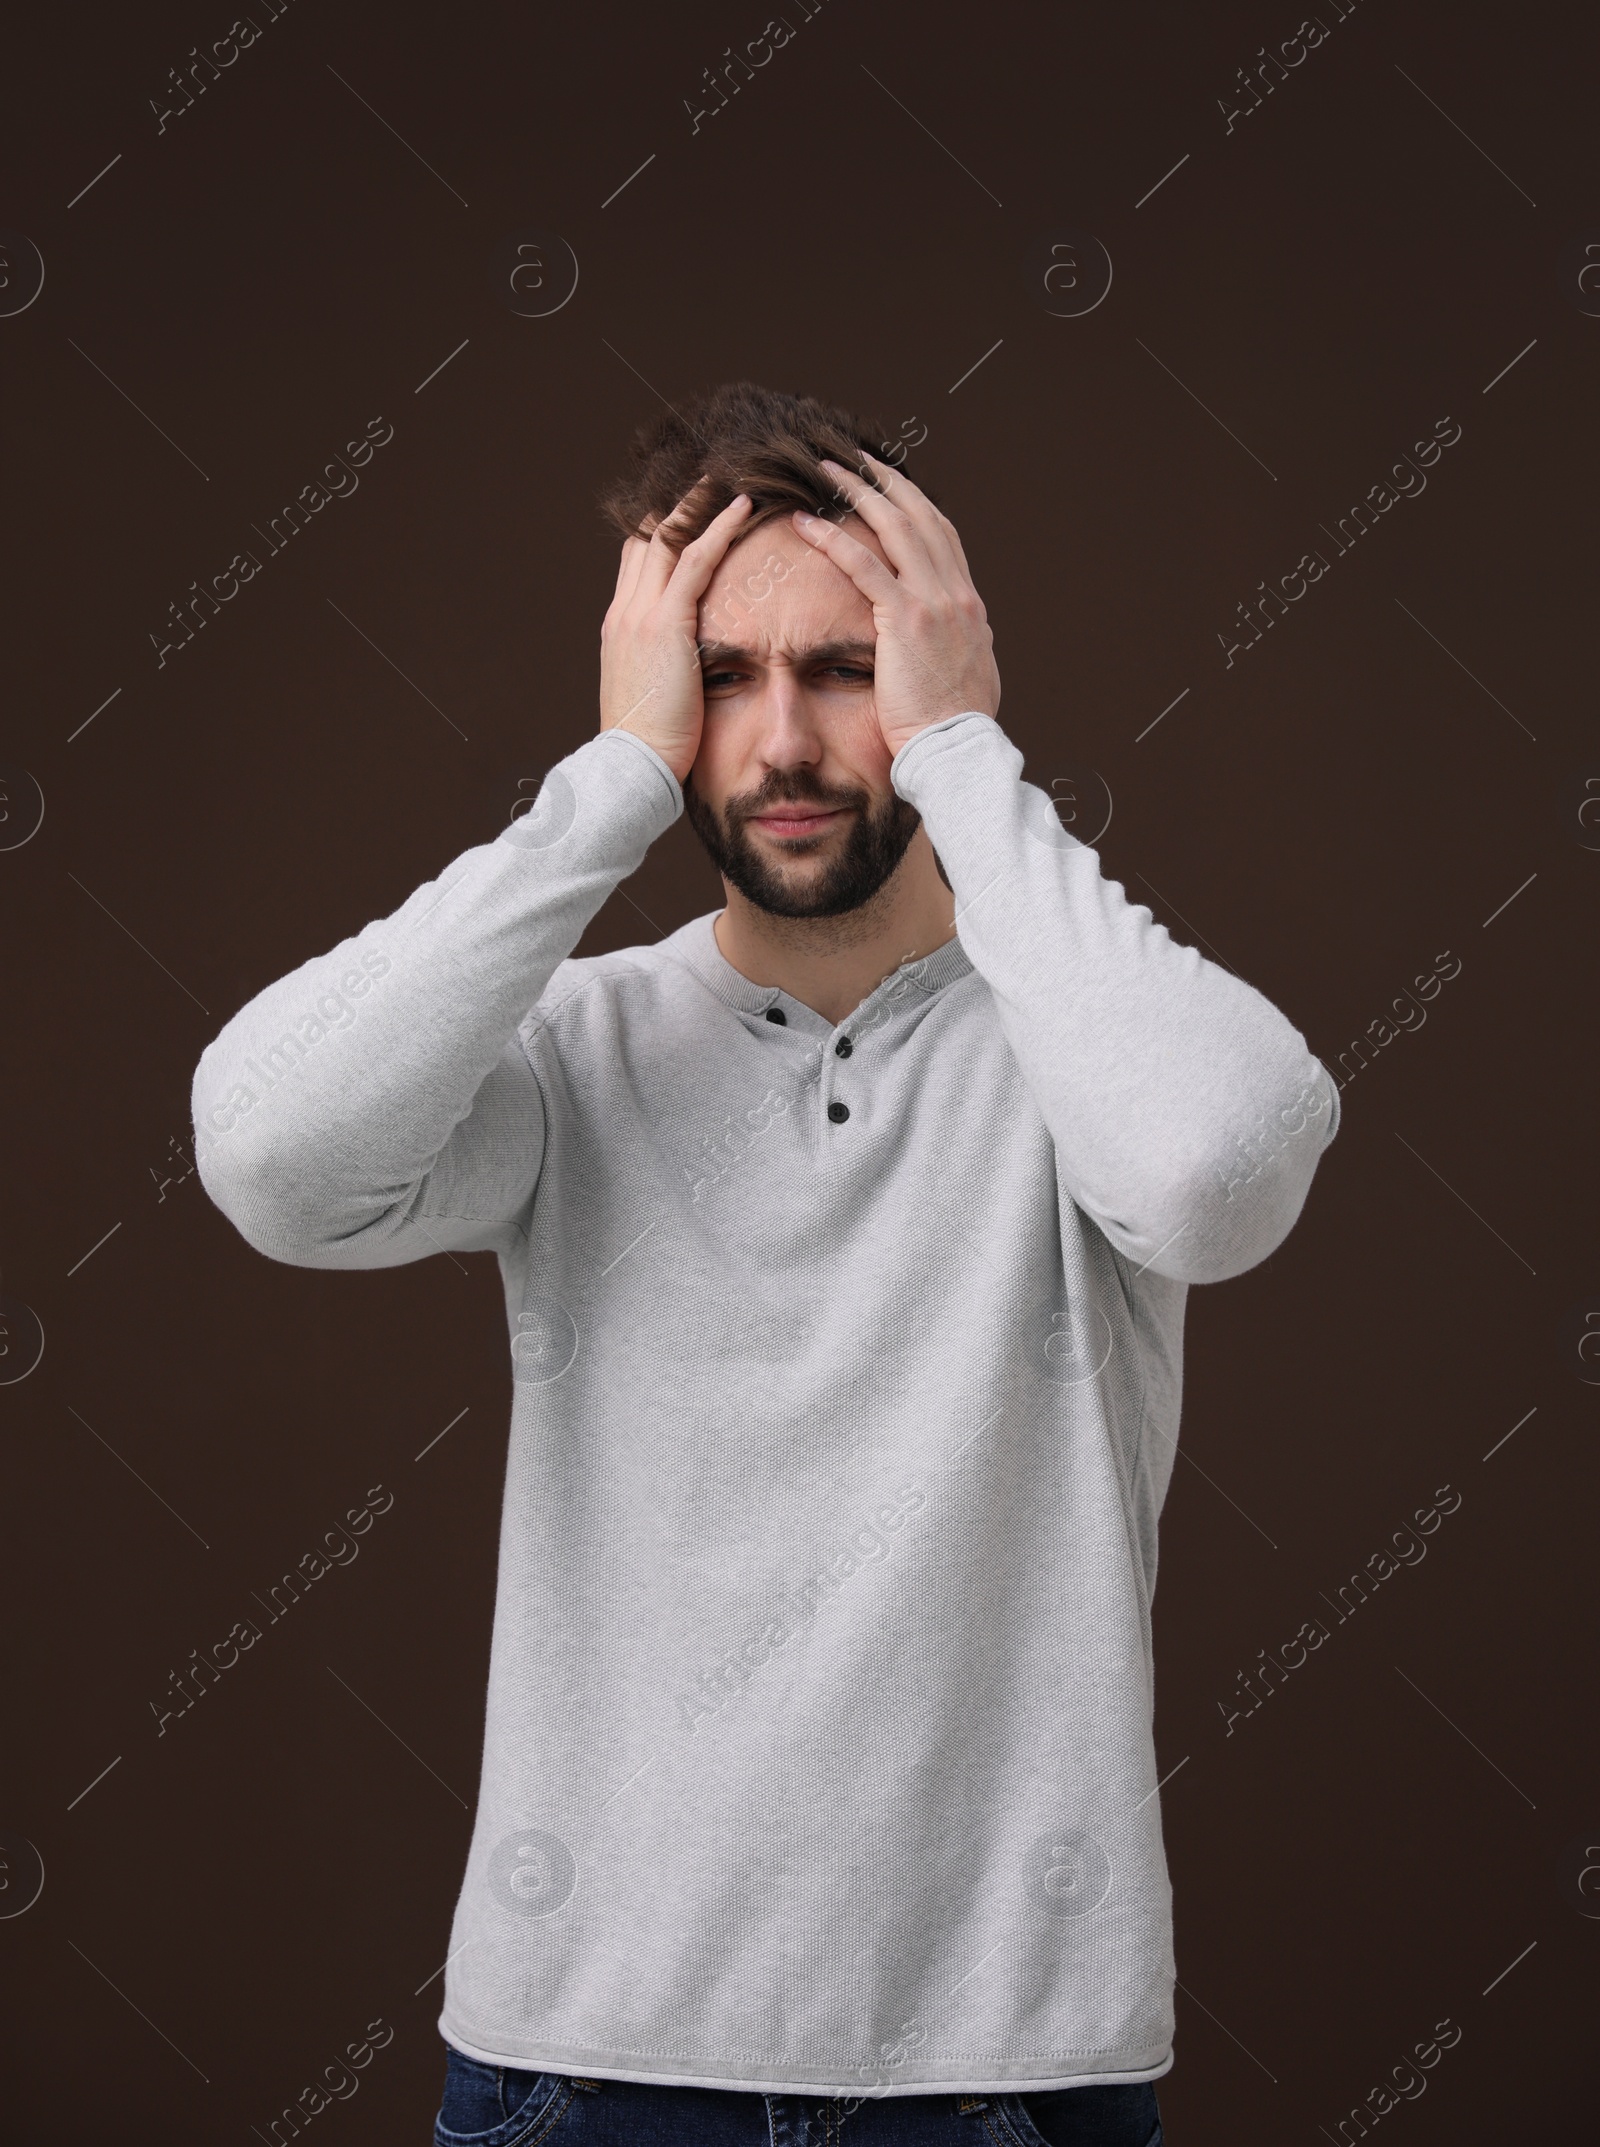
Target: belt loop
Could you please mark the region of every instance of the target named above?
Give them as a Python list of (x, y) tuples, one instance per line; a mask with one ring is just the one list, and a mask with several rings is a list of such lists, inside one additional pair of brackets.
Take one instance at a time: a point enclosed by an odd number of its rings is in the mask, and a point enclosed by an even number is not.
[(770, 2147), (810, 2147), (809, 2127), (804, 2111), (795, 2098), (770, 2094), (764, 2097), (768, 2119)]

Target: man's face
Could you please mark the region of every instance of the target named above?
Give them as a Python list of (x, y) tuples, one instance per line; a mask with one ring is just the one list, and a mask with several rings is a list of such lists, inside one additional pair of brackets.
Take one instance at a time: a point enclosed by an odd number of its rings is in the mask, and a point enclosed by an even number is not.
[[(890, 754), (873, 705), (874, 626), (872, 608), (851, 581), (780, 518), (760, 526), (725, 555), (703, 599), (698, 613), (706, 715), (700, 747), (684, 787), (686, 813), (723, 877), (758, 908), (787, 917), (834, 917), (861, 907), (895, 872), (919, 824), (919, 815), (889, 787)], [(847, 524), (853, 536), (883, 558), (876, 536), (853, 515)]]

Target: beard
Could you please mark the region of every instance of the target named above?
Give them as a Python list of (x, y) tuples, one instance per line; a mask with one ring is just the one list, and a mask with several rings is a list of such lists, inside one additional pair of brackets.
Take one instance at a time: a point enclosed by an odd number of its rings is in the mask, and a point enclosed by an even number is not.
[[(865, 788), (829, 789), (806, 769), (773, 772), (757, 791), (730, 798), (721, 815), (695, 791), (691, 775), (682, 784), (685, 812), (717, 870), (753, 905), (774, 916), (789, 918), (830, 918), (848, 914), (870, 903), (897, 870), (921, 821), (918, 811), (892, 791), (876, 810)], [(744, 823), (784, 803), (855, 812), (845, 842), (819, 876), (794, 879), (755, 850)], [(805, 859), (833, 837), (831, 832), (784, 846), (791, 856)]]

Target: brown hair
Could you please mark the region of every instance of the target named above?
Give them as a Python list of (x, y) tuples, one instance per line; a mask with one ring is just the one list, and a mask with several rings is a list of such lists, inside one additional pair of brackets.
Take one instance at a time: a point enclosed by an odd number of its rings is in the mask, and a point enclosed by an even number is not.
[(871, 481), (861, 462), (863, 450), (885, 460), (882, 427), (835, 406), (742, 381), (717, 386), (638, 430), (626, 473), (599, 495), (600, 512), (623, 537), (648, 534), (702, 480), (692, 507), (663, 541), (679, 551), (742, 491), (753, 500), (745, 530), (798, 509), (838, 522), (851, 510), (819, 464), (823, 455)]

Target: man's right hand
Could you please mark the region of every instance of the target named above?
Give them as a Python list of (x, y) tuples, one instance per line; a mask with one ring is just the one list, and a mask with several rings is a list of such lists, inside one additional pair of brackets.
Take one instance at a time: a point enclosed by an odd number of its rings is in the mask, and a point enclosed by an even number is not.
[(692, 492), (648, 538), (632, 537), (624, 542), (615, 594), (601, 629), (601, 729), (626, 728), (652, 747), (683, 782), (698, 752), (704, 709), (697, 635), (699, 603), (714, 573), (751, 512), (751, 499), (741, 492), (708, 526), (703, 534), (675, 556), (662, 537), (692, 501)]

